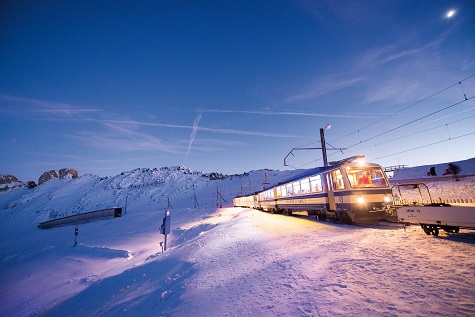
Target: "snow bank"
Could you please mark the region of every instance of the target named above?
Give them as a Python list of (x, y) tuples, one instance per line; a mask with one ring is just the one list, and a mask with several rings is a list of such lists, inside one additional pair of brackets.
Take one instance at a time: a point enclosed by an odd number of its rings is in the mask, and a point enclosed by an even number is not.
[[(393, 180), (420, 179), (433, 179), (434, 176), (427, 175), (431, 167), (434, 167), (438, 177), (443, 177), (448, 179), (453, 178), (453, 175), (443, 175), (448, 167), (448, 163), (443, 163), (439, 164), (436, 164), (419, 166), (415, 167), (403, 168), (399, 169), (394, 172)], [(460, 176), (475, 175), (475, 157), (470, 159), (461, 161), (451, 162), (461, 168)]]
[[(294, 175), (300, 171), (255, 171), (218, 180), (177, 168), (163, 169), (139, 169), (109, 178), (86, 175), (74, 179), (54, 180), (32, 189), (22, 188), (0, 192), (0, 316), (116, 316), (425, 316), (430, 315), (453, 316), (475, 316), (475, 232), (462, 229), (459, 235), (442, 233), (437, 237), (425, 235), (419, 227), (397, 228), (359, 227), (320, 222), (308, 217), (291, 217), (238, 208), (218, 208), (217, 191), (221, 191), (224, 205), (232, 204), (232, 197), (243, 191), (261, 189), (265, 179), (271, 183)], [(55, 215), (65, 215), (107, 208), (111, 206), (124, 206), (124, 217), (79, 225), (78, 246), (73, 248), (75, 225), (46, 230), (37, 229), (37, 224)], [(474, 192), (475, 177), (464, 177), (457, 183), (453, 179), (429, 183), (439, 193), (457, 195)], [(159, 243), (164, 240), (159, 230), (169, 200), (171, 204), (171, 233), (167, 252), (163, 254)], [(467, 172), (469, 165), (459, 164)]]

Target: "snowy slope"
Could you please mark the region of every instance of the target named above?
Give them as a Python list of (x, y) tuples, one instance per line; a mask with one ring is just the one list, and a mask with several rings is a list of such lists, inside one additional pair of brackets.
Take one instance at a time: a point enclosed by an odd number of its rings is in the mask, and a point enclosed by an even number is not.
[[(453, 178), (453, 175), (443, 175), (448, 167), (448, 163), (442, 163), (440, 164), (426, 165), (408, 168), (403, 168), (395, 171), (394, 176), (392, 180), (417, 179), (421, 179), (428, 180), (436, 178), (449, 179)], [(475, 157), (470, 159), (461, 161), (452, 162), (461, 168), (459, 175), (463, 177), (464, 176), (475, 176)], [(427, 175), (431, 167), (434, 167), (436, 172), (436, 177)]]
[[(232, 205), (232, 197), (240, 193), (260, 189), (267, 176), (267, 182), (273, 183), (294, 175), (300, 171), (253, 171), (243, 175), (223, 176), (215, 173), (207, 174), (181, 167), (157, 169), (138, 169), (108, 178), (84, 175), (76, 179), (54, 180), (32, 189), (20, 188), (0, 193), (0, 316), (29, 316), (37, 314), (49, 316), (190, 316), (425, 316), (430, 315), (453, 316), (473, 316), (475, 312), (475, 233), (464, 229), (459, 235), (427, 236), (416, 226), (407, 229), (360, 227), (318, 222), (311, 218), (290, 217), (237, 208), (218, 208), (217, 190), (222, 192), (224, 206)], [(74, 247), (74, 226), (68, 226), (41, 231), (36, 225), (55, 216), (62, 216), (116, 206), (124, 207), (127, 201), (124, 217), (79, 225), (78, 247)], [(465, 177), (459, 183), (451, 179), (431, 184), (439, 195), (449, 194), (475, 197), (475, 177)], [(167, 252), (161, 253), (159, 228), (169, 199), (173, 207), (171, 211), (172, 231)], [(200, 206), (194, 209), (194, 193)]]

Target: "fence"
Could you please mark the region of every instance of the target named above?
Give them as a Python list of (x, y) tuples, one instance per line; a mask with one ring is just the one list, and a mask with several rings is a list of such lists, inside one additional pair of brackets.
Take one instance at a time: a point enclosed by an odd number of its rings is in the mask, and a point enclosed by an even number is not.
[(463, 206), (475, 206), (475, 198), (459, 198), (443, 199), (439, 197), (438, 199), (433, 199), (432, 202), (430, 200), (426, 199), (423, 200), (417, 199), (412, 200), (408, 199), (404, 199), (396, 201), (395, 199), (394, 204), (394, 205), (398, 206), (402, 205), (423, 204), (437, 203), (440, 204), (447, 204)]

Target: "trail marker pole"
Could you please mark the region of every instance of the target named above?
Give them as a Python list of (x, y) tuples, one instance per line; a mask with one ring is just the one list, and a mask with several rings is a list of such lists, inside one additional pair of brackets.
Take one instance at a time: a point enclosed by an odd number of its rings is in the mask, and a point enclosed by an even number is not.
[(170, 209), (171, 205), (169, 201), (166, 209), (165, 216), (163, 219), (162, 225), (161, 225), (160, 229), (160, 233), (164, 235), (164, 241), (163, 246), (162, 246), (161, 242), (160, 244), (162, 247), (162, 252), (165, 252), (167, 247), (167, 235), (170, 234)]
[(75, 230), (75, 238), (73, 247), (77, 246), (78, 229), (78, 225), (76, 225)]

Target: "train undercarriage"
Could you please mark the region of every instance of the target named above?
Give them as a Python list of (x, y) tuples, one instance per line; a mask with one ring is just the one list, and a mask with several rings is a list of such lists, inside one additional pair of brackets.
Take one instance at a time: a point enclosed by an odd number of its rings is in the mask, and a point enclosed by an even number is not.
[(396, 209), (388, 208), (378, 210), (364, 211), (365, 210), (349, 211), (345, 210), (329, 211), (325, 209), (311, 210), (293, 210), (288, 208), (280, 209), (270, 208), (268, 211), (261, 208), (257, 208), (263, 211), (267, 211), (271, 213), (290, 215), (296, 215), (315, 216), (317, 220), (331, 222), (358, 225), (368, 225), (377, 224), (382, 221), (386, 221), (393, 222), (397, 221), (397, 216), (395, 210)]

